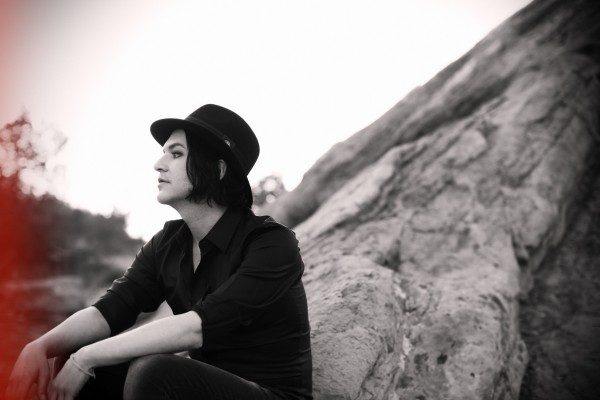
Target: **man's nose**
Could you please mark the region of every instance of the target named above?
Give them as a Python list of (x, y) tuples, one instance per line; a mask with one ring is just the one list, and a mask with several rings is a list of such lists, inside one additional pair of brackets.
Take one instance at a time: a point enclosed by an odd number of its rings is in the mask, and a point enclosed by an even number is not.
[(159, 172), (162, 172), (167, 170), (166, 165), (164, 162), (164, 159), (165, 155), (163, 155), (156, 161), (154, 165), (154, 169)]

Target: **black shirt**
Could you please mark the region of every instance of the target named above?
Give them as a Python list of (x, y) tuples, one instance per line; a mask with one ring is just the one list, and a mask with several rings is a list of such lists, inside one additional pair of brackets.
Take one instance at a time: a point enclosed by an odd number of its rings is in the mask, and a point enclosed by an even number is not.
[(192, 234), (183, 220), (169, 221), (138, 253), (132, 265), (121, 278), (114, 281), (108, 292), (94, 304), (107, 321), (114, 336), (133, 325), (140, 312), (154, 311), (165, 299), (175, 315), (194, 310), (202, 319), (203, 347), (189, 352), (191, 357), (231, 372), (243, 378), (282, 392), (289, 398), (311, 398), (312, 374), (310, 335), (306, 297), (301, 279), (304, 267), (294, 233), (269, 217), (256, 217), (251, 210), (229, 208), (200, 243), (201, 261), (195, 272), (192, 259)]

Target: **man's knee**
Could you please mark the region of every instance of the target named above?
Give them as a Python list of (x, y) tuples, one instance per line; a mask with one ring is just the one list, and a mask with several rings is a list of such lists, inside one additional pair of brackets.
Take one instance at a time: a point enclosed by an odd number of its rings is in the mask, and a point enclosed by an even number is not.
[(167, 367), (166, 366), (172, 355), (158, 354), (144, 356), (136, 359), (131, 362), (127, 373), (127, 377), (125, 381), (124, 396), (124, 400), (147, 399), (146, 393), (152, 393), (155, 397), (160, 390), (161, 375), (164, 377), (164, 373)]

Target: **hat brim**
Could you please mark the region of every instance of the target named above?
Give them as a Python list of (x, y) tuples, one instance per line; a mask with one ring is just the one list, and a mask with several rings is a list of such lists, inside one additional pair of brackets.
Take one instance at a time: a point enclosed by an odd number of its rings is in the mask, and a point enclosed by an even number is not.
[(181, 129), (187, 132), (200, 135), (202, 141), (215, 152), (215, 154), (226, 162), (228, 169), (230, 167), (236, 178), (240, 180), (244, 185), (244, 191), (249, 201), (250, 206), (253, 202), (253, 196), (250, 184), (242, 166), (240, 164), (237, 158), (233, 155), (232, 150), (225, 142), (210, 131), (192, 122), (185, 120), (173, 118), (167, 118), (158, 120), (151, 124), (150, 131), (155, 140), (162, 146), (163, 146), (175, 130)]

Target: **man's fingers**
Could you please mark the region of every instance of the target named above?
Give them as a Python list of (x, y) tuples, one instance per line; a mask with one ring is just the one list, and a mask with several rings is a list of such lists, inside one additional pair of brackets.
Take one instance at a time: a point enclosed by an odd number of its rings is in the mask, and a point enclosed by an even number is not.
[(8, 400), (19, 400), (24, 399), (26, 394), (28, 385), (23, 384), (24, 379), (19, 378), (11, 376), (9, 385), (6, 391)]
[(51, 387), (48, 393), (48, 400), (55, 400), (57, 396), (56, 397), (56, 393)]
[(13, 400), (18, 400), (25, 399), (25, 395), (27, 391), (27, 387), (25, 385), (17, 384), (9, 391), (8, 395), (8, 399)]
[(10, 400), (17, 399), (16, 394), (15, 382), (11, 382), (10, 383), (7, 387), (5, 392), (7, 400)]
[(59, 396), (58, 395), (58, 391), (56, 387), (55, 388), (55, 383), (54, 381), (49, 385), (48, 396), (49, 400), (58, 400)]
[(46, 364), (44, 367), (40, 368), (38, 378), (38, 397), (42, 400), (46, 400), (47, 398), (47, 388), (49, 380), (50, 380), (49, 369), (46, 362)]

